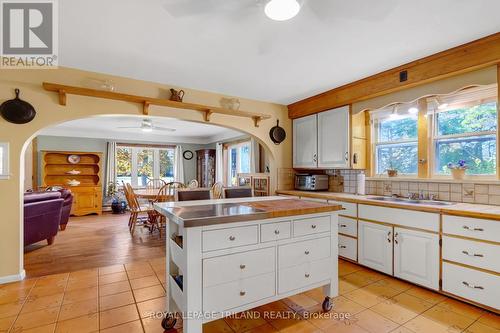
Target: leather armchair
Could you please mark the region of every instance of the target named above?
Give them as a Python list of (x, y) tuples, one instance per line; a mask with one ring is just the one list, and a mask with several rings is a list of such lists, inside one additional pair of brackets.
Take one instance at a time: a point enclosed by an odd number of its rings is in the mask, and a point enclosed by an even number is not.
[(26, 193), (24, 196), (24, 246), (26, 246), (40, 241), (46, 239), (50, 246), (53, 242), (58, 231), (60, 222), (64, 199), (61, 198), (61, 192), (43, 192), (41, 193)]
[(57, 191), (61, 193), (61, 198), (64, 199), (60, 223), (60, 230), (65, 230), (69, 219), (73, 201), (73, 196), (72, 192), (68, 189), (59, 189), (61, 190)]

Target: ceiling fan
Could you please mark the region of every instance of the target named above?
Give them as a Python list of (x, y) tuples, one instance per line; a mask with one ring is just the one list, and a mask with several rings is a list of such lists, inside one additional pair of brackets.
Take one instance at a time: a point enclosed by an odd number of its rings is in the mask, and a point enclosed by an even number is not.
[(144, 118), (146, 119), (143, 119), (140, 125), (141, 126), (123, 127), (117, 127), (120, 129), (139, 129), (144, 132), (161, 131), (171, 132), (175, 132), (176, 130), (177, 129), (163, 127), (155, 126), (154, 127), (153, 123), (151, 119)]

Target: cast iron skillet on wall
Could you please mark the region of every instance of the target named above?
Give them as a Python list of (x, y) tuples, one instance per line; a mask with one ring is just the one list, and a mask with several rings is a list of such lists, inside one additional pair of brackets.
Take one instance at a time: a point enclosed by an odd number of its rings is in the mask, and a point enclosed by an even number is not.
[(32, 105), (27, 102), (20, 99), (19, 96), (20, 90), (16, 88), (15, 90), (16, 98), (6, 101), (0, 105), (0, 112), (2, 116), (6, 121), (17, 124), (24, 124), (29, 122), (33, 120), (36, 115), (36, 112)]
[(271, 128), (269, 134), (270, 138), (273, 142), (274, 144), (278, 145), (285, 140), (286, 136), (286, 132), (283, 128), (279, 126), (279, 120), (277, 120), (277, 125)]

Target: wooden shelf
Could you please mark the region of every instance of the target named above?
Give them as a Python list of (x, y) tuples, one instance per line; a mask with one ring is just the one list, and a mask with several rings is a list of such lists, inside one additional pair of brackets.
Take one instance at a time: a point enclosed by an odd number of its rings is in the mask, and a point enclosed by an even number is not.
[(255, 127), (258, 127), (260, 122), (263, 120), (272, 118), (268, 114), (245, 111), (237, 110), (231, 110), (223, 108), (191, 103), (173, 101), (165, 99), (147, 97), (120, 93), (65, 85), (43, 82), (43, 88), (48, 91), (56, 92), (59, 96), (59, 104), (64, 106), (67, 105), (67, 95), (69, 94), (108, 99), (117, 100), (141, 104), (143, 107), (143, 115), (149, 115), (149, 105), (161, 106), (182, 109), (187, 109), (197, 111), (204, 113), (204, 120), (209, 123), (211, 115), (215, 113), (248, 118), (253, 119)]

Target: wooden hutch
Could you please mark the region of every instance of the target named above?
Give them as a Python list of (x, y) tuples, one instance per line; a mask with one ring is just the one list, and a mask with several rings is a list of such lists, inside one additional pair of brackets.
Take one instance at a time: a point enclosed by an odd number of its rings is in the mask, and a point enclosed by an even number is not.
[(102, 213), (102, 184), (101, 180), (102, 168), (102, 153), (94, 152), (78, 152), (56, 151), (42, 151), (41, 167), (42, 187), (59, 186), (70, 189), (74, 196), (71, 214), (77, 216)]
[(197, 157), (197, 180), (200, 187), (208, 188), (212, 186), (215, 182), (215, 163), (216, 153), (215, 149), (204, 149), (196, 151)]

